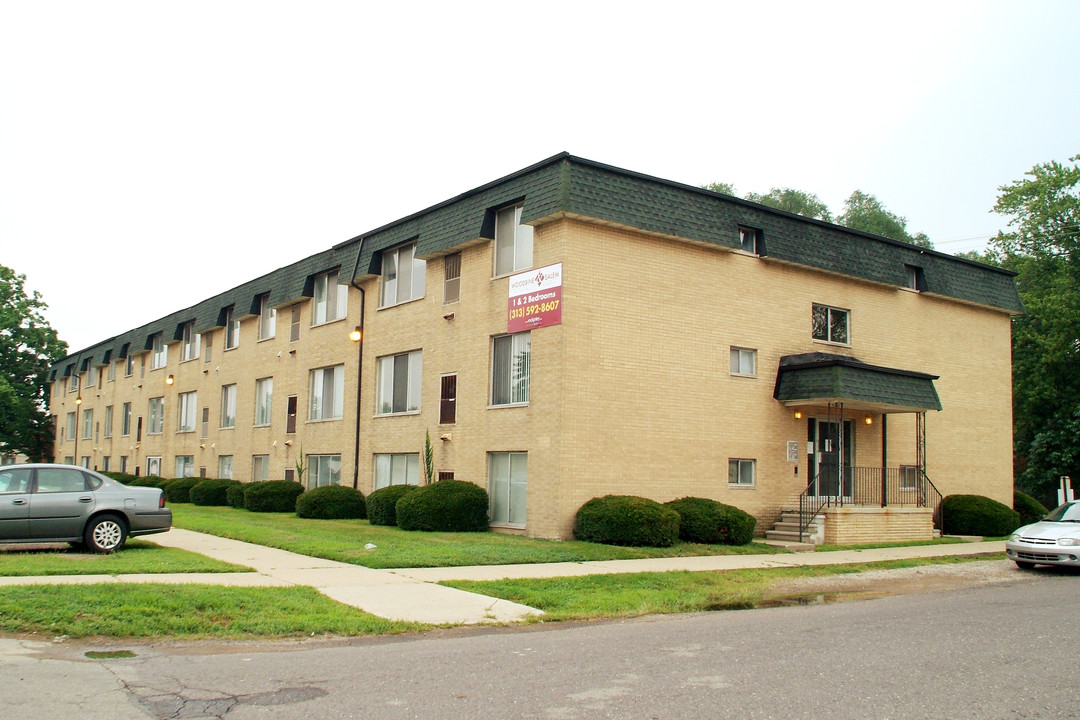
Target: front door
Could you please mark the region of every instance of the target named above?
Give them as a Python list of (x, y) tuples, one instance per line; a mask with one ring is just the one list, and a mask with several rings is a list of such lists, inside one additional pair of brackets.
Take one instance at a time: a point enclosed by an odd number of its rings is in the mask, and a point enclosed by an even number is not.
[(812, 495), (823, 497), (850, 497), (852, 493), (854, 447), (853, 436), (853, 424), (851, 420), (843, 420), (843, 436), (841, 436), (841, 423), (811, 417), (808, 424), (808, 438), (813, 450), (810, 463), (810, 485)]

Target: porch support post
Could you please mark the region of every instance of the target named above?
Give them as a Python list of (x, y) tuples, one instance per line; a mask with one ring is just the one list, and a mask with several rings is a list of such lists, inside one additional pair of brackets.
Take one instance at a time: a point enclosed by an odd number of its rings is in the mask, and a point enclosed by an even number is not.
[(926, 463), (926, 429), (925, 425), (926, 415), (925, 411), (917, 413), (916, 418), (917, 425), (916, 432), (917, 454), (917, 463), (921, 475), (925, 477)]
[(882, 447), (881, 468), (882, 472), (881, 479), (881, 507), (888, 507), (887, 488), (887, 469), (888, 465), (887, 460), (888, 455), (887, 444), (887, 415), (883, 412), (881, 418), (881, 439)]

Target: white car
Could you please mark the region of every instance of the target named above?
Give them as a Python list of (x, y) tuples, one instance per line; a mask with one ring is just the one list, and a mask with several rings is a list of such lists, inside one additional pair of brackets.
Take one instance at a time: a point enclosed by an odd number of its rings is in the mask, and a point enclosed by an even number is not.
[(1038, 564), (1080, 567), (1080, 500), (1063, 504), (1046, 515), (1041, 521), (1018, 528), (1009, 538), (1006, 543), (1006, 553), (1021, 569), (1029, 569)]

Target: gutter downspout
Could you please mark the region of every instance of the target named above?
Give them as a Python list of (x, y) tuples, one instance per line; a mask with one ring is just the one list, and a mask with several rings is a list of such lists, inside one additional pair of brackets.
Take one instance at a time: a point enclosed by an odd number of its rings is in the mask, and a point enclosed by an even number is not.
[(359, 240), (356, 259), (349, 284), (360, 292), (360, 314), (359, 321), (360, 339), (358, 340), (356, 406), (355, 443), (354, 452), (353, 488), (358, 490), (358, 478), (360, 443), (360, 423), (363, 358), (364, 324), (366, 298), (365, 289), (356, 284), (355, 279), (363, 249), (364, 237)]

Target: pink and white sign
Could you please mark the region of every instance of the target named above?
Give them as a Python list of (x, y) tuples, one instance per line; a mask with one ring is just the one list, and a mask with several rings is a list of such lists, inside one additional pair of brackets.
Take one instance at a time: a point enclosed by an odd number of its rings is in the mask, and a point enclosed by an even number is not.
[(511, 276), (509, 280), (508, 315), (508, 332), (513, 333), (561, 324), (562, 263), (556, 264)]

